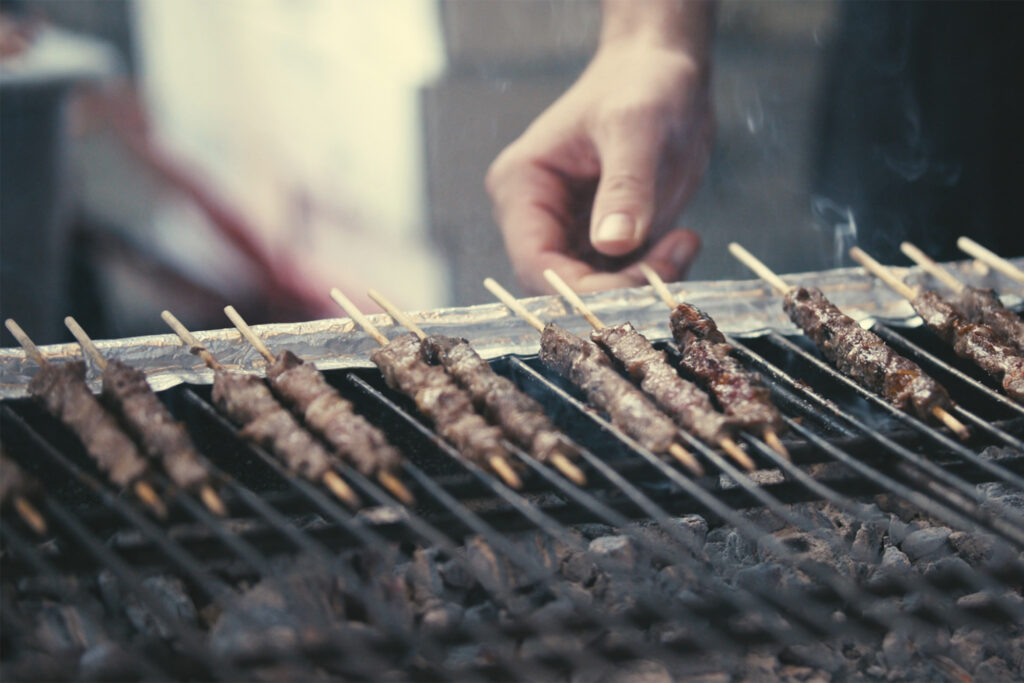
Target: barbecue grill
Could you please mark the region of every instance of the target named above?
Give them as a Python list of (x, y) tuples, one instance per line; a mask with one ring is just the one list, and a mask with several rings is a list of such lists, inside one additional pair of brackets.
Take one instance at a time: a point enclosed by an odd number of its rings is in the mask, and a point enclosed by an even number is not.
[[(42, 536), (12, 512), (1, 520), (0, 664), (4, 679), (118, 678), (151, 679), (385, 679), (664, 680), (668, 677), (817, 680), (835, 678), (1012, 679), (1024, 671), (1024, 605), (1020, 593), (1024, 544), (1024, 409), (918, 327), (907, 304), (856, 269), (786, 276), (793, 284), (814, 283), (845, 309), (872, 316), (864, 323), (942, 382), (958, 404), (953, 413), (972, 431), (968, 441), (900, 412), (834, 371), (786, 320), (776, 296), (757, 282), (684, 283), (672, 290), (715, 316), (745, 366), (760, 373), (785, 417), (788, 461), (754, 435), (739, 437), (760, 469), (742, 472), (718, 451), (688, 437), (686, 446), (707, 465), (701, 478), (639, 446), (536, 359), (536, 333), (496, 305), (422, 313), (415, 317), (425, 329), (469, 337), (497, 371), (527, 391), (577, 445), (587, 482), (582, 488), (513, 448), (523, 468), (519, 492), (467, 460), (436, 435), (408, 399), (392, 391), (366, 359), (375, 345), (346, 320), (257, 328), (277, 348), (289, 348), (326, 370), (329, 381), (407, 456), (399, 474), (416, 498), (408, 507), (349, 466), (339, 470), (364, 503), (353, 511), (313, 483), (294, 477), (271, 455), (245, 441), (211, 402), (208, 372), (169, 335), (99, 342), (103, 353), (147, 369), (165, 404), (186, 424), (217, 480), (228, 514), (223, 520), (158, 476), (154, 483), (170, 509), (163, 521), (104, 481), (78, 442), (23, 394), (32, 367), (18, 350), (0, 350), (0, 419), (4, 452), (42, 484), (34, 503), (48, 524)], [(584, 297), (604, 321), (634, 323), (674, 359), (665, 310), (648, 287)], [(261, 371), (263, 361), (229, 329), (197, 334), (225, 365)], [(965, 263), (953, 265), (965, 281), (998, 289), (1010, 304), (1020, 304), (1021, 286)], [(525, 301), (530, 309), (583, 334), (588, 325), (554, 296)], [(44, 347), (50, 360), (81, 357), (76, 345)], [(376, 322), (390, 337), (401, 332), (380, 315)]]

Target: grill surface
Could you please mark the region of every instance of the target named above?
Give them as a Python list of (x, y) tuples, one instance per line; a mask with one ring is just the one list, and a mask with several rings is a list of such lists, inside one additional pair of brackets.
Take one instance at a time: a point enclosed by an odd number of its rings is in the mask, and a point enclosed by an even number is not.
[[(957, 416), (972, 429), (967, 443), (904, 415), (829, 369), (806, 339), (775, 334), (732, 342), (745, 365), (761, 373), (786, 417), (791, 464), (753, 436), (743, 438), (760, 471), (741, 473), (717, 451), (687, 438), (710, 474), (697, 480), (642, 448), (581, 402), (579, 392), (548, 374), (535, 357), (505, 356), (492, 365), (543, 404), (557, 425), (585, 448), (580, 462), (589, 484), (581, 489), (522, 454), (525, 488), (517, 493), (467, 461), (434, 434), (408, 400), (387, 389), (375, 369), (328, 371), (328, 379), (407, 455), (403, 476), (418, 501), (408, 509), (352, 469), (340, 470), (367, 505), (357, 513), (344, 507), (322, 489), (291, 476), (269, 455), (245, 442), (209, 402), (209, 386), (181, 385), (160, 395), (186, 425), (218, 476), (231, 516), (223, 521), (158, 478), (171, 512), (166, 522), (154, 519), (135, 501), (108, 488), (74, 438), (27, 399), (0, 403), (4, 450), (45, 484), (39, 507), (51, 529), (41, 540), (15, 515), (5, 515), (1, 527), (3, 678), (383, 678), (558, 679), (607, 670), (757, 677), (757, 666), (773, 666), (768, 675), (848, 675), (854, 666), (866, 677), (933, 674), (950, 677), (1003, 671), (960, 656), (950, 636), (979, 633), (1010, 675), (1020, 675), (1022, 637), (1021, 554), (1024, 549), (1024, 409), (995, 392), (990, 382), (918, 330), (897, 331), (878, 325), (878, 333), (940, 380), (958, 401)], [(915, 562), (912, 572), (891, 571), (899, 556)], [(733, 554), (733, 569), (724, 571), (719, 551)]]

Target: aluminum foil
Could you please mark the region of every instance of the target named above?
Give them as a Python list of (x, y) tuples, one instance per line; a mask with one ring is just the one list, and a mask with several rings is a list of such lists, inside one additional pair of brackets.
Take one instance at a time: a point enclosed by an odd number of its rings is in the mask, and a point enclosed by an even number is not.
[[(668, 285), (675, 296), (707, 311), (725, 332), (742, 337), (762, 335), (772, 330), (787, 334), (800, 333), (781, 310), (780, 296), (759, 280), (687, 281)], [(368, 356), (378, 345), (347, 317), (298, 323), (253, 326), (274, 354), (286, 348), (323, 370), (372, 366)], [(508, 354), (535, 354), (539, 348), (539, 333), (498, 303), (411, 313), (411, 317), (427, 332), (466, 337), (486, 359)], [(858, 267), (782, 276), (793, 285), (817, 286), (845, 312), (866, 325), (876, 318), (902, 327), (922, 324), (907, 301)], [(182, 383), (212, 383), (213, 373), (173, 334), (96, 341), (103, 356), (119, 359), (145, 371), (157, 391)], [(607, 325), (628, 321), (656, 341), (670, 337), (666, 304), (648, 286), (596, 293), (582, 298)], [(195, 336), (224, 366), (263, 374), (267, 363), (234, 328), (195, 332)], [(1024, 299), (1024, 287), (976, 262), (964, 261), (946, 264), (958, 278), (972, 285), (995, 288), (1007, 306), (1019, 306)], [(0, 349), (0, 399), (25, 397), (27, 383), (38, 369), (19, 348)], [(545, 321), (554, 321), (575, 332), (586, 335), (592, 328), (558, 296), (543, 296), (523, 300), (524, 306)], [(82, 352), (77, 343), (39, 347), (50, 362), (82, 359)], [(406, 332), (383, 313), (369, 317), (388, 338)], [(933, 285), (929, 277), (916, 268), (893, 270), (911, 284)], [(101, 373), (89, 360), (89, 384), (98, 391)], [(1023, 258), (1012, 261), (1024, 267)]]

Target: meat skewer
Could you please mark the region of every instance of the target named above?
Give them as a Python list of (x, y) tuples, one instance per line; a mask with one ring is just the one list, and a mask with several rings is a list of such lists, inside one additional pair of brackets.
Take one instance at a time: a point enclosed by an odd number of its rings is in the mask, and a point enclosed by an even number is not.
[(0, 509), (10, 505), (27, 525), (37, 534), (41, 536), (46, 535), (47, 527), (45, 519), (28, 499), (39, 491), (38, 483), (23, 471), (17, 463), (8, 457), (0, 447)]
[(698, 438), (717, 445), (745, 469), (753, 471), (757, 466), (732, 438), (730, 431), (735, 423), (714, 408), (707, 394), (694, 384), (682, 378), (668, 362), (664, 352), (655, 350), (653, 345), (628, 322), (614, 327), (607, 327), (570, 287), (551, 268), (544, 271), (544, 278), (579, 311), (595, 330), (590, 339), (623, 365), (634, 382), (639, 381), (641, 389), (667, 414), (683, 428)]
[(41, 369), (28, 384), (28, 393), (41, 403), (46, 410), (74, 433), (83, 444), (88, 454), (115, 485), (121, 488), (131, 487), (140, 500), (160, 518), (166, 517), (167, 508), (149, 482), (143, 479), (148, 469), (147, 463), (132, 441), (121, 429), (114, 416), (106, 411), (85, 383), (85, 365), (83, 361), (72, 361), (57, 365), (50, 363), (17, 323), (9, 318), (5, 325), (27, 354)]
[(973, 323), (988, 325), (1000, 336), (1000, 340), (1015, 347), (1018, 351), (1024, 351), (1024, 320), (1014, 312), (1004, 307), (993, 290), (971, 287), (962, 282), (918, 248), (909, 242), (902, 242), (901, 251), (923, 269), (951, 289), (957, 296), (950, 302), (961, 316)]
[(312, 364), (305, 363), (288, 350), (281, 351), (276, 357), (232, 306), (225, 306), (225, 313), (240, 332), (268, 362), (267, 376), (273, 391), (303, 419), (306, 426), (326, 441), (340, 457), (349, 461), (365, 476), (375, 475), (379, 482), (404, 504), (411, 505), (415, 502), (413, 496), (395, 474), (402, 461), (402, 456), (382, 432), (355, 411), (351, 403), (342, 397)]
[(414, 400), (419, 410), (433, 422), (438, 432), (466, 458), (493, 471), (510, 487), (517, 489), (522, 487), (521, 479), (510, 463), (511, 455), (503, 443), (503, 435), (500, 429), (490, 424), (474, 411), (471, 398), (440, 367), (429, 365), (424, 358), (420, 341), (414, 334), (407, 334), (388, 340), (358, 308), (355, 304), (337, 289), (332, 289), (330, 294), (334, 301), (382, 347), (371, 355), (371, 359), (379, 368), (389, 386)]
[(290, 471), (308, 480), (321, 482), (338, 498), (353, 508), (360, 506), (359, 499), (349, 485), (331, 468), (332, 456), (318, 441), (297, 422), (290, 412), (277, 401), (263, 379), (255, 375), (226, 369), (170, 312), (165, 310), (161, 314), (162, 318), (191, 350), (214, 372), (213, 401), (224, 414), (240, 428), (240, 435), (257, 445), (266, 447), (287, 466)]
[(184, 425), (177, 421), (151, 388), (144, 373), (117, 360), (105, 358), (85, 331), (72, 317), (68, 315), (64, 322), (83, 349), (103, 372), (102, 396), (115, 411), (123, 424), (145, 454), (152, 459), (161, 461), (164, 470), (174, 483), (184, 490), (197, 490), (206, 507), (217, 516), (223, 517), (227, 515), (226, 507), (212, 486), (210, 474), (201, 462), (199, 454)]
[(650, 451), (660, 454), (669, 454), (697, 476), (703, 475), (703, 468), (693, 455), (676, 441), (679, 430), (673, 421), (659, 410), (644, 394), (615, 370), (609, 358), (595, 343), (577, 336), (553, 323), (546, 324), (528, 310), (495, 280), (488, 278), (484, 280), (485, 287), (510, 309), (541, 333), (540, 358), (544, 364), (570, 381), (586, 394), (588, 401), (609, 415), (613, 424)]
[(944, 341), (952, 346), (956, 354), (971, 361), (1000, 383), (1005, 393), (1018, 403), (1024, 403), (1024, 359), (1015, 348), (1001, 342), (999, 336), (988, 325), (971, 323), (957, 313), (954, 307), (933, 290), (920, 291), (905, 284), (882, 265), (859, 248), (855, 247), (850, 252), (851, 256), (869, 271), (910, 302), (914, 309), (932, 331)]
[(478, 355), (467, 340), (439, 335), (428, 335), (406, 314), (375, 290), (370, 290), (367, 295), (381, 306), (388, 314), (420, 339), (427, 359), (439, 363), (471, 397), (477, 410), (502, 429), (508, 439), (524, 449), (540, 462), (549, 463), (578, 486), (586, 485), (586, 475), (569, 459), (576, 456), (577, 449), (546, 415), (541, 405), (516, 387), (513, 382), (497, 374), (485, 360)]
[(771, 401), (769, 392), (758, 375), (746, 369), (732, 354), (733, 349), (712, 319), (694, 306), (677, 301), (658, 274), (646, 264), (641, 263), (640, 268), (662, 300), (671, 309), (670, 328), (682, 354), (681, 364), (713, 394), (726, 414), (738, 419), (743, 429), (761, 436), (772, 449), (788, 460), (790, 455), (778, 435), (786, 426), (781, 414)]
[(790, 317), (817, 346), (824, 356), (841, 372), (866, 389), (878, 395), (897, 408), (925, 420), (935, 417), (964, 440), (970, 435), (967, 428), (948, 411), (954, 405), (945, 389), (912, 361), (896, 353), (878, 336), (863, 328), (829, 301), (819, 289), (790, 286), (760, 261), (737, 243), (729, 243), (730, 252), (746, 266), (784, 295), (783, 307)]
[(957, 245), (961, 250), (1019, 283), (1024, 284), (1024, 271), (1014, 265), (993, 252), (967, 237), (963, 236), (958, 238)]

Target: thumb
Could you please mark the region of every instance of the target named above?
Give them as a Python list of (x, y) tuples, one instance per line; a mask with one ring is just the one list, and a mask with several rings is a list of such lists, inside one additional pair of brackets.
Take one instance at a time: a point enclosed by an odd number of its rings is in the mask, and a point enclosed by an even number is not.
[(655, 209), (655, 188), (658, 164), (659, 145), (636, 134), (615, 136), (601, 151), (601, 175), (597, 188), (592, 212), (590, 233), (592, 245), (600, 253), (611, 256), (625, 255), (643, 245), (650, 231)]

